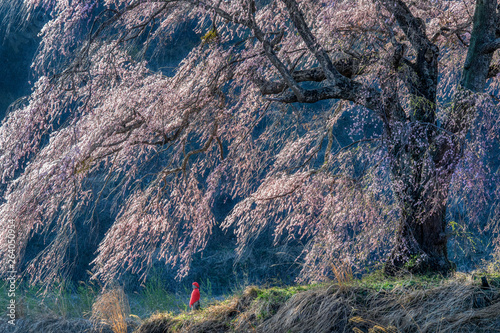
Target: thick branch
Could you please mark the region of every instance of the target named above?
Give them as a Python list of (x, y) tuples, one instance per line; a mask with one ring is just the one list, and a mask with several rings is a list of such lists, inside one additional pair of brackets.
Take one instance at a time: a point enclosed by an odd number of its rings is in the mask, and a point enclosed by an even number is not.
[(346, 79), (336, 69), (327, 53), (320, 44), (319, 44), (309, 28), (295, 0), (283, 0), (288, 10), (290, 17), (302, 39), (303, 39), (306, 45), (315, 56), (329, 81), (334, 84)]
[[(291, 19), (299, 34), (308, 48), (314, 55), (318, 61), (321, 67), (322, 73), (314, 69), (303, 71), (297, 71), (291, 74), (294, 84), (300, 80), (306, 81), (327, 80), (330, 85), (316, 89), (306, 90), (302, 89), (302, 96), (289, 93), (277, 98), (268, 98), (272, 101), (278, 101), (284, 103), (292, 103), (296, 102), (309, 103), (314, 103), (321, 100), (330, 99), (339, 99), (348, 100), (368, 108), (376, 112), (379, 116), (383, 117), (383, 111), (380, 102), (380, 93), (374, 89), (358, 82), (356, 82), (341, 74), (334, 65), (327, 53), (317, 41), (307, 24), (295, 0), (283, 0), (288, 10)], [(262, 90), (268, 94), (276, 94), (283, 90), (283, 83), (271, 83), (266, 86), (266, 82), (264, 82)], [(288, 84), (289, 78), (282, 77), (295, 94), (294, 86)]]
[(249, 26), (252, 30), (257, 39), (263, 44), (264, 51), (266, 55), (269, 60), (275, 67), (278, 71), (287, 85), (295, 94), (299, 101), (302, 101), (304, 97), (303, 94), (303, 89), (298, 85), (293, 76), (282, 61), (278, 57), (274, 51), (275, 41), (270, 42), (266, 39), (266, 35), (260, 29), (255, 21), (253, 8), (255, 8), (254, 0), (250, 2), (248, 13), (249, 19)]
[(481, 52), (487, 54), (487, 53), (491, 53), (495, 51), (500, 48), (500, 38), (498, 38), (493, 41), (485, 44), (484, 44), (481, 50)]
[(430, 44), (430, 42), (426, 36), (425, 25), (423, 21), (419, 18), (416, 18), (411, 12), (407, 5), (403, 1), (399, 0), (381, 0), (382, 4), (388, 11), (394, 15), (399, 25), (416, 51)]
[(386, 9), (394, 15), (400, 27), (406, 35), (412, 46), (417, 53), (415, 64), (408, 63), (415, 72), (417, 79), (410, 77), (404, 79), (406, 85), (414, 101), (414, 109), (412, 113), (415, 120), (433, 123), (435, 120), (435, 113), (437, 92), (438, 62), (439, 51), (438, 47), (429, 40), (426, 34), (425, 24), (422, 19), (414, 16), (406, 4), (401, 0), (382, 0), (381, 2)]
[[(364, 106), (369, 109), (376, 112), (382, 119), (384, 115), (382, 104), (380, 102), (381, 97), (380, 92), (359, 82), (350, 80), (346, 82), (335, 85), (332, 85), (316, 89), (304, 90), (304, 99), (300, 102), (307, 103), (314, 103), (322, 100), (333, 99), (339, 99), (351, 101), (357, 104)], [(268, 98), (268, 100), (281, 102), (284, 103), (292, 103), (299, 102), (296, 96), (291, 93), (287, 93), (280, 97), (274, 98)]]
[[(322, 68), (319, 67), (315, 68), (295, 71), (291, 73), (296, 82), (321, 82), (326, 80), (326, 76)], [(342, 59), (334, 63), (335, 66), (341, 74), (349, 78), (353, 77), (359, 71), (359, 61), (353, 58), (346, 59)], [(285, 82), (273, 82), (256, 79), (256, 82), (260, 89), (263, 95), (277, 94), (286, 90), (288, 86)]]
[(473, 21), (473, 27), (469, 46), (462, 76), (461, 84), (464, 88), (469, 89), (475, 92), (482, 92), (489, 74), (491, 61), (495, 47), (498, 43), (496, 38), (497, 20), (497, 14), (496, 10), (497, 4), (497, 0), (484, 0), (475, 2), (476, 4)]
[(387, 57), (386, 61), (387, 65), (380, 68), (379, 72), (380, 84), (382, 91), (382, 98), (381, 102), (384, 106), (385, 114), (383, 121), (387, 131), (389, 134), (391, 132), (390, 125), (391, 119), (395, 119), (399, 121), (403, 121), (407, 118), (401, 105), (399, 97), (399, 91), (397, 88), (398, 71), (405, 81), (408, 79), (408, 75), (401, 75), (401, 64), (405, 62), (404, 55), (405, 49), (404, 44), (398, 43), (394, 40), (394, 49), (391, 56)]

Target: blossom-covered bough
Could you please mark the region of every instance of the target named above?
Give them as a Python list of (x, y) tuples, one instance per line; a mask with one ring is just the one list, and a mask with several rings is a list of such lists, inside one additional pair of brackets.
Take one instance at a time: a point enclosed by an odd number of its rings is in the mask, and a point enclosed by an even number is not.
[[(214, 227), (235, 230), (241, 251), (269, 225), (274, 226), (276, 240), (299, 237), (310, 239), (304, 253), (303, 278), (320, 279), (338, 257), (361, 265), (384, 258), (386, 272), (392, 274), (402, 269), (447, 273), (454, 268), (447, 255), (446, 209), (450, 199), (460, 197), (469, 222), (498, 236), (497, 192), (485, 175), (490, 171), (483, 154), (498, 137), (498, 60), (493, 52), (500, 47), (497, 0), (470, 1), (332, 0), (305, 1), (295, 0), (25, 0), (27, 14), (42, 7), (53, 15), (42, 31), (42, 44), (33, 65), (40, 76), (24, 105), (11, 112), (0, 129), (0, 169), (3, 182), (8, 184), (0, 210), (1, 225), (15, 222), (20, 256), (34, 233), (52, 232), (51, 243), (27, 267), (35, 281), (51, 281), (64, 269), (67, 251), (75, 236), (75, 222), (83, 208), (105, 199), (101, 191), (89, 191), (88, 182), (104, 172), (103, 188), (114, 182), (114, 199), (121, 208), (116, 220), (99, 246), (94, 263), (96, 276), (108, 281), (126, 270), (145, 273), (154, 260), (162, 259), (178, 268), (180, 278), (188, 272), (193, 254), (203, 250)], [(170, 38), (182, 22), (194, 23), (203, 36), (170, 76), (152, 70), (145, 56), (149, 48), (169, 48)], [(241, 199), (221, 225), (217, 225), (212, 209), (214, 198), (222, 193)], [(339, 118), (350, 116), (350, 129), (339, 129)], [(161, 167), (148, 174), (141, 167), (154, 162)], [(347, 143), (335, 135), (342, 130), (350, 135)], [(1, 243), (2, 265), (6, 265), (6, 245)], [(312, 109), (305, 105), (327, 100)]]

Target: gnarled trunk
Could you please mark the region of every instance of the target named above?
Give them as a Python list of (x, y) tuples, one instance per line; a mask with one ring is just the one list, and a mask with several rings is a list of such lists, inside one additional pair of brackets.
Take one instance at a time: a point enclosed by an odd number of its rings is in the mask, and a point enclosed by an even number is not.
[(398, 22), (403, 30), (414, 31), (413, 35), (409, 35), (412, 45), (417, 51), (416, 65), (413, 66), (419, 79), (405, 81), (412, 96), (412, 115), (398, 124), (394, 122), (388, 124), (389, 152), (391, 159), (392, 187), (401, 209), (401, 218), (399, 222), (396, 244), (385, 267), (385, 272), (392, 275), (399, 271), (406, 270), (416, 273), (437, 272), (445, 274), (454, 268), (447, 255), (447, 238), (445, 217), (449, 186), (457, 164), (461, 158), (467, 132), (474, 117), (476, 104), (475, 93), (483, 91), (490, 71), (490, 65), (493, 53), (500, 45), (500, 34), (497, 30), (498, 21), (497, 0), (477, 0), (475, 9), (473, 27), (467, 57), (464, 65), (460, 87), (455, 95), (452, 108), (447, 109), (443, 123), (438, 125), (435, 118), (437, 75), (437, 59), (438, 51), (426, 37), (425, 30), (418, 20), (412, 21), (413, 16), (403, 2), (398, 0), (385, 2), (387, 9), (394, 9)]
[(443, 135), (438, 129), (430, 128), (418, 121), (412, 121), (396, 129), (389, 152), (391, 159), (392, 187), (397, 201), (400, 207), (401, 215), (398, 225), (396, 243), (384, 269), (387, 274), (393, 275), (400, 271), (408, 271), (415, 273), (438, 272), (446, 275), (454, 266), (448, 259), (447, 249), (446, 214), (446, 204), (450, 184), (453, 173), (460, 158), (463, 141), (455, 141)]
[(445, 275), (454, 268), (454, 264), (448, 260), (447, 246), (446, 223), (445, 218), (446, 208), (445, 204), (438, 207), (428, 207), (432, 212), (423, 216), (414, 211), (404, 212), (399, 223), (396, 244), (385, 266), (385, 272), (390, 275), (394, 275), (398, 272), (406, 270), (413, 273), (418, 273), (437, 272)]

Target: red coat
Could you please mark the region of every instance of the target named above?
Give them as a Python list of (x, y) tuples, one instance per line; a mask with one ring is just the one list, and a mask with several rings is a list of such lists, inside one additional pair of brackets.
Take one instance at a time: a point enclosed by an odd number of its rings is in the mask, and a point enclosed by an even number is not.
[(198, 288), (197, 288), (192, 291), (191, 298), (189, 305), (191, 307), (192, 307), (194, 303), (200, 300), (200, 293)]

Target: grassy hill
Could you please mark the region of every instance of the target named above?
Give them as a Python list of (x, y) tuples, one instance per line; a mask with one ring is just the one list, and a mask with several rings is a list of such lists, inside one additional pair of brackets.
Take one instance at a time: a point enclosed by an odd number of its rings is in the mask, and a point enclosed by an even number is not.
[(387, 278), (379, 271), (359, 279), (353, 278), (352, 274), (338, 274), (336, 281), (299, 286), (271, 287), (267, 288), (250, 286), (225, 297), (212, 295), (208, 284), (202, 285), (202, 310), (188, 312), (186, 303), (189, 298), (189, 289), (177, 294), (169, 294), (156, 282), (145, 286), (144, 291), (127, 294), (119, 287), (104, 292), (86, 287), (80, 288), (78, 293), (36, 295), (23, 291), (24, 295), (20, 302), (23, 306), (15, 326), (0, 321), (0, 332), (13, 333), (104, 333), (231, 332), (353, 332), (357, 333), (394, 332), (500, 332), (500, 273), (498, 268), (470, 274), (456, 273), (451, 277), (445, 278), (434, 276), (404, 276), (397, 278)]
[[(423, 277), (385, 278), (379, 272), (360, 280), (354, 280), (314, 285), (264, 289), (256, 287), (248, 287), (240, 294), (223, 301), (211, 304), (200, 311), (178, 313), (158, 313), (145, 320), (135, 332), (140, 333), (194, 332), (357, 332), (500, 332), (500, 274), (467, 275), (458, 273), (453, 277), (445, 279), (434, 277)], [(489, 287), (483, 286), (481, 277), (485, 277)]]

